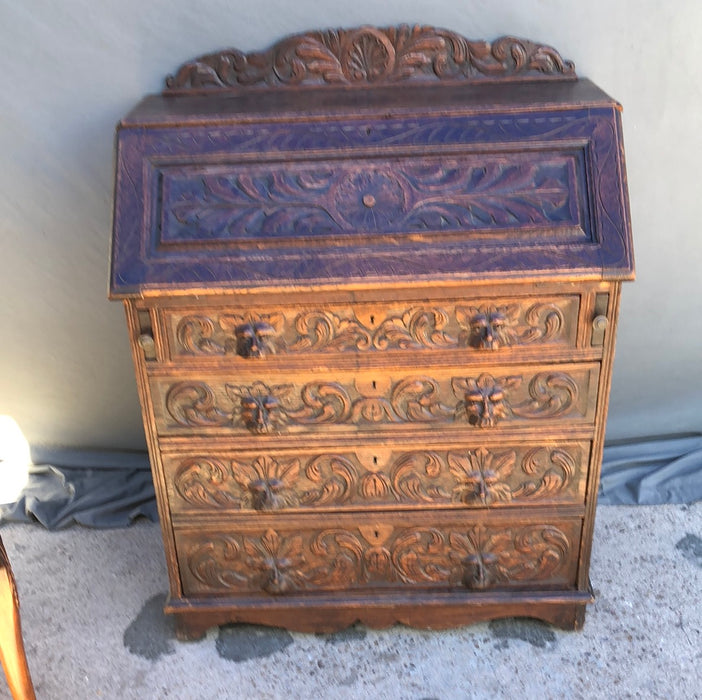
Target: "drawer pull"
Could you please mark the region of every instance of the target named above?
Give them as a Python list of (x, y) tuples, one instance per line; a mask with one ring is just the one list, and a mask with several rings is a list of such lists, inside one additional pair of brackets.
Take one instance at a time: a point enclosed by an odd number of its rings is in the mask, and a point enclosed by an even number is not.
[(275, 329), (270, 324), (263, 322), (257, 322), (239, 325), (235, 328), (236, 344), (236, 350), (237, 354), (245, 358), (253, 358), (262, 357), (271, 352), (273, 346), (267, 341), (271, 336), (275, 334)]
[(597, 332), (603, 332), (607, 329), (608, 323), (608, 318), (602, 315), (598, 315), (592, 322), (593, 330)]
[(470, 344), (474, 347), (482, 349), (494, 350), (500, 348), (503, 333), (503, 329), (507, 322), (507, 317), (502, 313), (497, 311), (495, 312), (478, 314), (472, 317), (470, 322), (471, 332)]
[(594, 308), (594, 316), (592, 323), (591, 346), (602, 346), (604, 343), (605, 333), (609, 324), (609, 320), (607, 316), (609, 301), (609, 295), (604, 293), (596, 294)]
[(144, 352), (145, 359), (150, 360), (156, 360), (156, 352), (155, 341), (151, 334), (144, 333), (138, 336), (138, 343)]
[(241, 416), (244, 423), (251, 432), (258, 434), (262, 434), (270, 432), (275, 421), (275, 414), (279, 405), (277, 399), (270, 395), (257, 396), (252, 395), (241, 397)]
[(518, 382), (518, 378), (506, 378), (506, 384), (487, 374), (482, 374), (476, 379), (470, 378), (456, 384), (456, 388), (465, 387), (465, 407), (468, 417), (468, 422), (479, 427), (494, 427), (498, 421), (506, 416), (508, 408), (505, 401), (506, 389), (512, 387)]

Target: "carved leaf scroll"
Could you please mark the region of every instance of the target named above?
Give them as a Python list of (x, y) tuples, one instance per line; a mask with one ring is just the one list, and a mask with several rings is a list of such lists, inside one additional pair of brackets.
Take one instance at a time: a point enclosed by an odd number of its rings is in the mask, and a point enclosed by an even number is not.
[(257, 334), (258, 356), (315, 352), (371, 352), (393, 350), (446, 349), (462, 347), (486, 349), (567, 341), (567, 320), (573, 316), (571, 296), (561, 300), (534, 303), (513, 301), (502, 304), (480, 304), (445, 307), (425, 305), (414, 305), (401, 310), (381, 310), (370, 315), (370, 319), (362, 320), (353, 308), (307, 310), (294, 314), (283, 311), (267, 313), (191, 314), (177, 319), (174, 330), (176, 354), (188, 356), (221, 356), (232, 354), (253, 357), (251, 352), (244, 352), (239, 336), (245, 327), (254, 333), (263, 327), (267, 332)]
[(374, 533), (363, 528), (349, 530), (332, 528), (298, 534), (288, 534), (270, 528), (260, 534), (216, 536), (207, 541), (186, 547), (185, 557), (191, 576), (207, 589), (243, 591), (262, 591), (275, 595), (307, 590), (336, 590), (372, 585), (403, 584), (433, 586), (465, 586), (472, 589), (480, 589), (548, 580), (563, 575), (570, 561), (571, 542), (567, 533), (553, 525), (538, 524), (523, 526), (495, 527), (475, 526), (469, 529), (424, 527), (395, 529), (390, 526)]
[(386, 28), (366, 27), (310, 32), (286, 37), (266, 51), (246, 53), (230, 49), (203, 56), (182, 65), (175, 74), (166, 79), (166, 91), (240, 90), (255, 87), (292, 87), (300, 85), (387, 85), (410, 80), (429, 83), (438, 81), (467, 82), (501, 79), (575, 79), (573, 62), (564, 61), (554, 48), (506, 35), (492, 42), (468, 40), (457, 33), (428, 26), (400, 26)]
[(173, 481), (176, 492), (189, 506), (202, 510), (270, 510), (393, 505), (420, 505), (425, 504), (474, 508), (502, 506), (533, 500), (552, 500), (562, 502), (576, 502), (583, 497), (576, 490), (586, 467), (580, 448), (565, 445), (560, 447), (478, 448), (443, 452), (423, 451), (392, 453), (384, 463), (375, 462), (368, 470), (357, 455), (326, 453), (312, 456), (274, 457), (264, 453), (231, 458), (193, 457), (182, 460), (175, 471)]
[(335, 382), (313, 381), (297, 386), (291, 384), (269, 385), (259, 380), (249, 384), (224, 384), (223, 388), (214, 389), (203, 382), (187, 381), (174, 384), (167, 390), (165, 402), (167, 412), (178, 425), (193, 428), (212, 428), (223, 427), (244, 428), (255, 434), (264, 434), (294, 426), (343, 425), (369, 426), (408, 423), (464, 423), (481, 428), (493, 428), (503, 420), (561, 418), (577, 406), (582, 413), (587, 410), (580, 400), (580, 383), (591, 381), (592, 370), (584, 369), (573, 376), (563, 371), (543, 371), (532, 376), (525, 388), (520, 388), (527, 380), (520, 375), (495, 377), (486, 372), (476, 376), (433, 379), (427, 376), (409, 376), (376, 387), (375, 381), (361, 379)]
[(352, 162), (340, 162), (333, 170), (304, 164), (233, 167), (217, 173), (192, 172), (167, 174), (163, 202), (166, 218), (166, 242), (184, 242), (192, 239), (241, 242), (264, 241), (299, 235), (328, 239), (331, 234), (342, 238), (366, 233), (377, 234), (425, 232), (500, 231), (508, 228), (541, 225), (580, 226), (572, 211), (573, 183), (568, 157), (541, 155), (515, 162), (488, 156), (457, 160), (452, 158), (427, 158), (423, 164), (405, 162), (368, 164), (363, 168)]

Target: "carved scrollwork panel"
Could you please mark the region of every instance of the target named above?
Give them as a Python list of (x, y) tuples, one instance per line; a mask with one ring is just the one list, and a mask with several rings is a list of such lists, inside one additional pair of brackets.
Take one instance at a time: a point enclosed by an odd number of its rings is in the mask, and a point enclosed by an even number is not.
[(561, 236), (581, 238), (586, 235), (574, 204), (577, 189), (570, 157), (543, 154), (508, 161), (492, 156), (426, 158), (422, 166), (408, 160), (389, 163), (380, 160), (362, 167), (348, 160), (325, 166), (301, 164), (242, 166), (203, 171), (195, 168), (162, 171), (162, 246), (218, 241), (246, 246), (258, 245), (273, 246), (293, 236), (313, 237), (317, 246), (335, 245), (362, 236), (381, 241), (384, 236), (422, 235), (429, 238), (473, 231), (499, 238), (509, 229), (512, 236), (523, 237), (528, 227), (558, 227)]
[(175, 489), (181, 499), (191, 505), (202, 508), (221, 508), (244, 507), (240, 494), (231, 492), (231, 482), (229, 469), (223, 461), (202, 457), (185, 460), (180, 466), (173, 479)]
[(579, 396), (579, 387), (577, 382), (565, 372), (540, 372), (531, 379), (528, 386), (529, 398), (522, 402), (511, 406), (512, 413), (516, 416), (533, 419), (551, 418), (568, 412), (577, 401)]
[(456, 315), (462, 325), (461, 342), (471, 347), (492, 350), (511, 346), (548, 343), (559, 341), (566, 330), (566, 319), (563, 306), (555, 303), (515, 304), (503, 305), (460, 306), (456, 308)]
[(346, 508), (380, 506), (419, 506), (424, 505), (478, 508), (493, 508), (533, 501), (550, 501), (564, 503), (583, 503), (588, 448), (578, 442), (550, 448), (526, 444), (510, 448), (465, 448), (446, 451), (388, 451), (383, 458), (363, 459), (354, 453), (334, 453), (283, 455), (271, 455), (264, 453), (237, 453), (232, 456), (169, 458), (166, 463), (178, 501), (171, 506), (178, 510), (184, 507), (210, 511), (316, 509), (325, 507)]
[(226, 425), (232, 421), (232, 416), (217, 406), (217, 400), (215, 394), (211, 388), (203, 382), (179, 382), (170, 387), (165, 398), (166, 409), (174, 421), (179, 425), (191, 427), (216, 427)]
[(284, 354), (408, 351), (471, 348), (480, 350), (529, 345), (574, 345), (578, 305), (577, 296), (563, 296), (536, 303), (529, 300), (507, 300), (503, 303), (465, 305), (452, 303), (386, 308), (340, 306), (328, 309), (310, 309), (302, 311), (284, 308), (270, 312), (254, 314), (242, 311), (224, 314), (206, 310), (182, 316), (166, 312), (166, 320), (172, 334), (172, 355), (179, 358), (188, 358), (231, 355), (252, 358)]
[(290, 532), (271, 528), (241, 534), (179, 535), (179, 548), (186, 562), (186, 587), (189, 593), (206, 591), (257, 592), (278, 595), (313, 590), (336, 590), (386, 586), (465, 587), (477, 590), (551, 581), (572, 584), (575, 573), (579, 522), (575, 520), (557, 524), (475, 525), (466, 529), (456, 525), (426, 527), (381, 525), (375, 527), (341, 527)]
[(174, 331), (176, 355), (195, 356), (219, 356), (235, 354), (245, 357), (258, 357), (272, 355), (277, 352), (276, 336), (282, 332), (284, 317), (281, 313), (263, 314), (253, 314), (243, 312), (239, 314), (220, 314), (215, 312), (186, 315), (177, 320)]
[(540, 525), (492, 531), (483, 526), (476, 526), (465, 532), (451, 532), (451, 559), (459, 565), (461, 582), (468, 588), (479, 590), (502, 584), (518, 583), (524, 581), (549, 579), (565, 565), (575, 544), (570, 542), (566, 534), (555, 526)]
[(452, 380), (453, 391), (460, 400), (456, 408), (456, 420), (465, 419), (471, 425), (481, 428), (493, 428), (503, 421), (559, 419), (572, 415), (586, 417), (591, 415), (596, 383), (597, 369), (583, 371), (576, 369), (544, 371), (529, 376), (516, 374), (502, 377), (495, 377), (487, 372), (474, 377), (457, 377)]
[(268, 384), (258, 380), (241, 384), (188, 381), (176, 383), (163, 389), (165, 414), (176, 427), (191, 429), (225, 429), (261, 435), (281, 431), (311, 430), (316, 426), (353, 426), (364, 427), (407, 424), (440, 424), (493, 429), (505, 423), (529, 420), (560, 420), (569, 416), (588, 421), (593, 411), (590, 401), (596, 390), (597, 368), (593, 365), (582, 365), (563, 370), (555, 368), (531, 374), (532, 368), (514, 368), (515, 374), (495, 377), (487, 371), (475, 376), (457, 377), (438, 372), (437, 378), (413, 375), (390, 378), (379, 375), (378, 380), (339, 373), (339, 381), (314, 381), (282, 384)]

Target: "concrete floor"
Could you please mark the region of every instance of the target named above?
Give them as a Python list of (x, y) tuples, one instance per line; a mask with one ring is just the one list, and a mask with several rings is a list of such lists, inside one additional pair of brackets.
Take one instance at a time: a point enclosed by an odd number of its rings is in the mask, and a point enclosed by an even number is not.
[[(702, 690), (702, 502), (691, 506), (599, 507), (591, 574), (598, 601), (589, 608), (583, 632), (563, 632), (532, 620), (505, 620), (444, 632), (427, 632), (398, 627), (378, 632), (357, 627), (335, 635), (315, 636), (244, 626), (210, 630), (206, 638), (196, 643), (176, 642), (170, 622), (160, 613), (167, 585), (159, 527), (144, 521), (124, 530), (95, 531), (77, 527), (52, 533), (31, 525), (5, 525), (1, 532), (18, 581), (26, 649), (39, 700), (98, 698), (120, 699), (309, 698), (442, 698), (701, 698)], [(0, 680), (0, 698), (10, 697), (6, 686)]]

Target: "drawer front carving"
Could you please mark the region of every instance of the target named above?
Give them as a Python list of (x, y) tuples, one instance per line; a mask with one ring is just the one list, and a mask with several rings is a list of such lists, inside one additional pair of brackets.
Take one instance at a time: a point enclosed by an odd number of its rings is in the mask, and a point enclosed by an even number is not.
[(367, 304), (300, 307), (256, 310), (232, 308), (163, 311), (172, 358), (180, 360), (227, 356), (249, 358), (312, 353), (369, 353), (383, 351), (409, 351), (465, 348), (485, 352), (511, 347), (536, 346), (575, 347), (579, 296), (539, 298), (509, 298), (494, 300), (445, 300), (438, 303), (407, 303), (388, 306)]
[(160, 434), (181, 435), (200, 433), (266, 435), (303, 432), (334, 432), (395, 429), (404, 426), (449, 426), (467, 429), (494, 429), (499, 426), (571, 423), (592, 423), (594, 416), (599, 364), (594, 363), (564, 365), (496, 367), (477, 372), (442, 369), (428, 374), (337, 372), (332, 379), (320, 379), (318, 375), (273, 375), (262, 381), (255, 376), (236, 375), (174, 381), (166, 377), (151, 380)]
[(357, 526), (350, 521), (329, 528), (279, 523), (244, 525), (232, 531), (210, 530), (175, 534), (185, 595), (244, 594), (279, 595), (318, 590), (356, 590), (365, 588), (452, 587), (476, 591), (531, 586), (573, 587), (575, 581), (581, 524), (580, 519), (567, 519), (554, 523), (547, 522), (479, 524), (456, 521), (428, 525), (399, 523), (386, 518)]
[(172, 512), (226, 513), (233, 511), (276, 511), (402, 507), (491, 508), (534, 503), (583, 504), (590, 443), (564, 443), (552, 446), (533, 444), (487, 447), (476, 445), (448, 449), (406, 451), (388, 448), (307, 452), (253, 451), (217, 454), (213, 456), (164, 456)]

